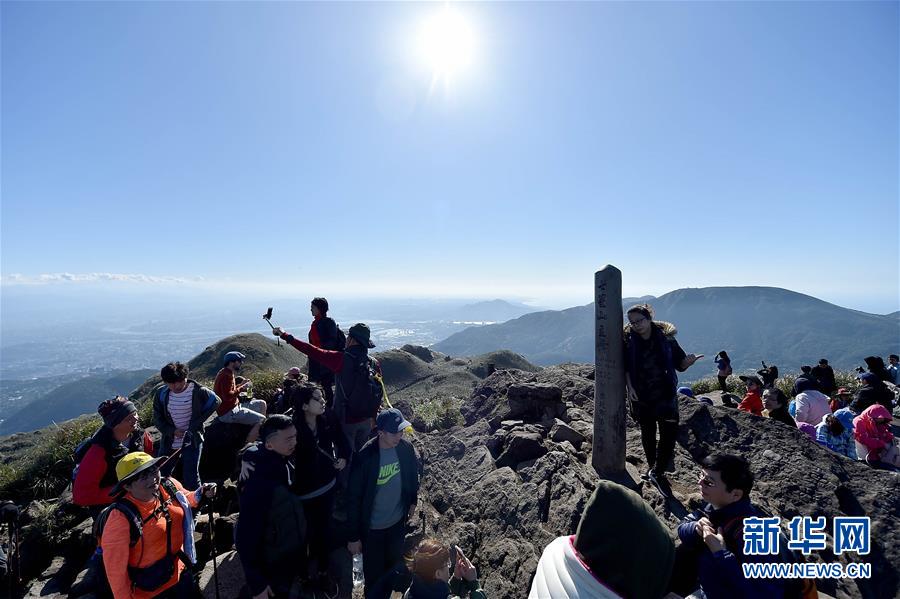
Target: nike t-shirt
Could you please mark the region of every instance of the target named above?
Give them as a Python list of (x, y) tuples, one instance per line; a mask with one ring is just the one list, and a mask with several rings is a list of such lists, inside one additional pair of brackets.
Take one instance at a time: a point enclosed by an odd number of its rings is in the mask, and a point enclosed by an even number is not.
[(399, 459), (395, 448), (380, 449), (380, 465), (375, 494), (371, 519), (371, 529), (378, 530), (387, 529), (399, 522), (403, 516), (402, 495), (402, 485)]

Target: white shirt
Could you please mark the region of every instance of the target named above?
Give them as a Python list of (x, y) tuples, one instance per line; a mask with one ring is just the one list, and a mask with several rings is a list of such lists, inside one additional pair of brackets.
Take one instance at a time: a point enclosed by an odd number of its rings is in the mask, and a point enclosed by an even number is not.
[[(170, 391), (168, 403), (168, 411), (176, 428), (182, 430), (188, 430), (192, 413), (192, 399), (194, 384), (190, 382), (182, 392), (178, 393)], [(182, 446), (183, 438), (175, 437), (173, 444), (173, 449), (177, 449)]]

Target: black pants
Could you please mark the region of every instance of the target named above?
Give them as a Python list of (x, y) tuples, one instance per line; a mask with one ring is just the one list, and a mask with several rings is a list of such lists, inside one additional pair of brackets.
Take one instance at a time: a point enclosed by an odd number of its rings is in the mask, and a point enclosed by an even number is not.
[(717, 376), (720, 388), (723, 393), (728, 391), (727, 390), (726, 380), (727, 382), (727, 376)]
[(700, 552), (706, 547), (701, 543), (698, 547), (690, 548), (680, 543), (676, 548), (674, 565), (668, 591), (683, 597), (687, 596), (699, 588), (698, 571), (698, 563)]
[(363, 542), (363, 566), (365, 582), (365, 599), (389, 599), (393, 587), (392, 574), (396, 566), (402, 562), (406, 527), (406, 519), (402, 518), (398, 523), (386, 529), (380, 530), (370, 530)]
[(307, 525), (306, 556), (309, 561), (303, 571), (304, 574), (310, 573), (308, 566), (313, 560), (316, 564), (316, 572), (321, 573), (327, 572), (329, 563), (331, 533), (333, 528), (332, 517), (334, 494), (334, 486), (329, 491), (317, 497), (303, 500), (303, 507)]
[[(661, 419), (652, 414), (642, 415), (639, 421), (641, 434), (641, 439), (648, 465), (657, 474), (664, 474), (666, 469), (674, 454), (674, 450), (678, 429), (678, 421)], [(656, 441), (657, 424), (660, 432), (658, 446)]]

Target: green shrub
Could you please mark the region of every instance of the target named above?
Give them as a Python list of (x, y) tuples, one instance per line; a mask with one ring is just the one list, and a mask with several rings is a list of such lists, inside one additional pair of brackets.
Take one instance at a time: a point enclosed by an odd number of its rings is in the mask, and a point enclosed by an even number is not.
[(22, 502), (58, 496), (70, 482), (72, 470), (74, 466), (74, 452), (78, 444), (94, 433), (102, 424), (101, 418), (95, 416), (87, 418), (80, 418), (55, 427), (55, 429), (42, 444), (35, 447), (19, 460), (0, 468), (0, 497), (18, 502)]
[(465, 423), (460, 410), (462, 403), (460, 398), (448, 395), (439, 394), (424, 399), (412, 402), (412, 409), (415, 415), (421, 418), (429, 430), (433, 429), (444, 430)]
[(273, 400), (277, 389), (281, 388), (285, 376), (282, 372), (271, 370), (267, 370), (254, 373), (251, 378), (252, 382), (253, 398), (263, 400), (270, 404)]

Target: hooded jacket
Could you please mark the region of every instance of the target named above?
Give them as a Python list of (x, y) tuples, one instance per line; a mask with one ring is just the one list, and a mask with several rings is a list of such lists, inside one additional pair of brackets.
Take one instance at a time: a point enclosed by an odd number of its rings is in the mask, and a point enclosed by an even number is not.
[(351, 449), (346, 437), (333, 419), (322, 416), (317, 417), (316, 433), (314, 434), (307, 424), (301, 413), (294, 423), (297, 430), (297, 443), (294, 454), (294, 462), (297, 474), (293, 483), (293, 491), (301, 496), (312, 493), (335, 481), (337, 474), (333, 462), (326, 454), (350, 461)]
[(796, 396), (795, 401), (796, 410), (795, 415), (795, 420), (799, 422), (805, 422), (814, 426), (821, 422), (824, 416), (831, 414), (831, 411), (828, 396), (819, 391), (811, 389), (807, 389)]
[[(893, 442), (893, 435), (890, 429), (891, 414), (884, 406), (877, 404), (865, 409), (859, 416), (854, 419), (854, 435), (856, 440), (870, 451), (879, 453)], [(878, 424), (874, 420), (887, 418), (888, 422), (884, 424)]]
[[(816, 428), (816, 441), (826, 446), (833, 451), (854, 460), (857, 460), (857, 455), (853, 429), (845, 426), (843, 432), (838, 435), (834, 435), (829, 428), (827, 421), (828, 416), (826, 414)], [(840, 418), (835, 416), (840, 423)]]
[[(192, 395), (192, 412), (188, 430), (195, 435), (199, 435), (201, 439), (204, 423), (220, 404), (220, 400), (213, 391), (188, 378), (186, 382), (194, 384)], [(160, 444), (162, 453), (166, 453), (171, 449), (176, 427), (169, 414), (168, 405), (170, 391), (167, 385), (161, 384), (153, 391), (153, 409), (154, 423), (162, 436)]]
[(238, 483), (240, 511), (236, 532), (236, 546), (251, 594), (255, 596), (271, 585), (271, 579), (300, 559), (305, 537), (305, 521), (301, 500), (289, 490), (293, 477), (293, 467), (286, 458), (266, 448), (260, 441), (247, 447), (241, 454), (241, 472)]

